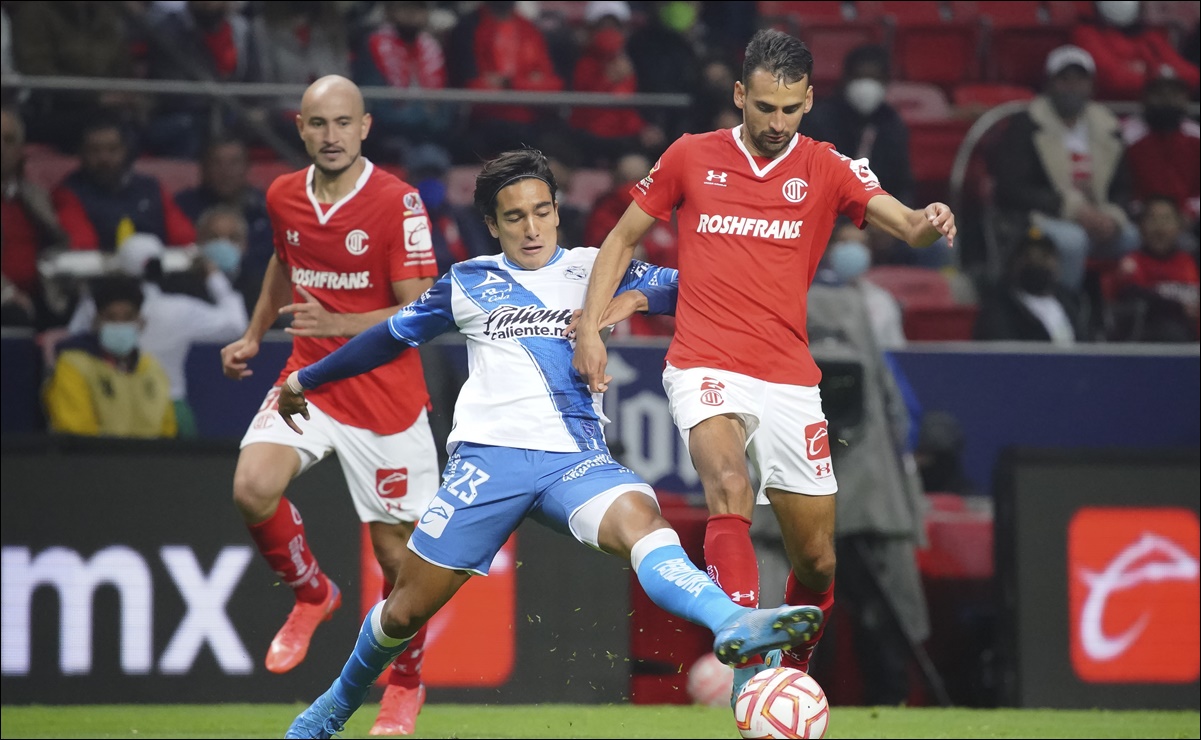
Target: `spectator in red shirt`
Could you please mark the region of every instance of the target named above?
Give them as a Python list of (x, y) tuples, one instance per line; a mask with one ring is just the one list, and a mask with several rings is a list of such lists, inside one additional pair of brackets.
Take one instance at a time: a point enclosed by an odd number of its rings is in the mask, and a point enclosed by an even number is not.
[[(384, 18), (365, 40), (365, 48), (356, 56), (354, 80), (360, 85), (432, 90), (445, 89), (447, 82), (447, 67), (441, 44), (429, 30), (431, 3), (393, 0), (383, 3)], [(384, 155), (388, 160), (420, 143), (434, 143), (444, 147), (455, 132), (451, 128), (456, 114), (453, 106), (422, 101), (371, 101), (369, 108), (373, 119), (373, 134), (370, 141), (396, 150)]]
[(41, 305), (42, 292), (37, 269), (37, 260), (44, 249), (66, 246), (66, 238), (47, 194), (22, 176), (25, 133), (22, 120), (12, 109), (4, 108), (0, 113), (0, 267), (3, 295), (2, 324), (7, 325), (30, 325), (46, 313)]
[[(565, 85), (554, 69), (545, 38), (535, 25), (515, 11), (516, 2), (483, 2), (477, 10), (463, 17), (452, 33), (449, 44), (450, 76), (451, 86), (500, 92), (507, 90), (544, 92), (561, 91)], [(466, 141), (467, 151), (461, 153), (462, 161), (478, 162), (503, 150), (521, 147), (522, 143), (539, 140), (543, 109), (526, 106), (500, 105), (474, 105), (472, 111), (472, 124)]]
[[(152, 10), (148, 17), (153, 32), (148, 37), (150, 47), (147, 68), (151, 77), (170, 80), (210, 80), (218, 82), (248, 82), (261, 80), (259, 42), (256, 28), (243, 16), (233, 10), (233, 3), (223, 0), (189, 0), (182, 9)], [(159, 155), (194, 158), (198, 156), (207, 134), (208, 121), (217, 102), (208, 97), (164, 96), (145, 133), (145, 143), (148, 150)], [(236, 120), (231, 116), (224, 122), (231, 126)]]
[(1072, 43), (1088, 51), (1096, 62), (1096, 96), (1098, 100), (1138, 100), (1147, 80), (1163, 74), (1166, 70), (1183, 80), (1195, 96), (1201, 86), (1201, 72), (1196, 65), (1183, 58), (1172, 45), (1164, 29), (1146, 26), (1141, 21), (1141, 3), (1136, 1), (1095, 2), (1097, 16), (1094, 22), (1081, 23), (1073, 29)]
[[(585, 19), (590, 29), (590, 36), (575, 66), (572, 85), (574, 91), (604, 93), (616, 96), (627, 95), (639, 91), (633, 63), (624, 49), (630, 15), (628, 3), (620, 1), (599, 2), (594, 0), (586, 5)], [(577, 107), (572, 112), (568, 123), (581, 140), (581, 151), (589, 153), (587, 165), (607, 167), (623, 153), (639, 146), (638, 138), (645, 125), (637, 110), (630, 108)]]
[(1201, 213), (1201, 168), (1195, 165), (1201, 160), (1201, 126), (1187, 117), (1188, 89), (1178, 77), (1157, 77), (1148, 83), (1143, 94), (1143, 109), (1141, 117), (1128, 120), (1124, 126), (1123, 135), (1127, 145), (1127, 160), (1130, 168), (1134, 201), (1141, 202), (1154, 194), (1170, 196), (1195, 232)]
[(80, 167), (69, 175), (53, 192), (53, 203), (73, 249), (98, 249), (110, 253), (115, 252), (124, 238), (134, 233), (152, 233), (169, 246), (189, 245), (195, 242), (195, 229), (157, 178), (133, 171), (123, 128), (115, 122), (99, 119), (88, 123), (83, 131), (80, 152)]
[(1136, 341), (1179, 342), (1197, 341), (1198, 337), (1199, 275), (1194, 258), (1180, 248), (1183, 222), (1174, 200), (1166, 196), (1152, 196), (1146, 199), (1140, 225), (1142, 241), (1140, 249), (1124, 257), (1117, 270), (1113, 292), (1118, 302), (1115, 312), (1119, 320), (1116, 328), (1118, 337)]

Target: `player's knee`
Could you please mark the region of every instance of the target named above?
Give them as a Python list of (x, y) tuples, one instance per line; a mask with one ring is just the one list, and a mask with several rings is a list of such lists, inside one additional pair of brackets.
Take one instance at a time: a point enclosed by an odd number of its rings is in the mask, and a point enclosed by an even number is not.
[(414, 634), (427, 622), (430, 615), (421, 614), (415, 609), (411, 599), (403, 598), (400, 592), (394, 590), (385, 603), (381, 619), (384, 632), (389, 635), (400, 637), (406, 637)]
[(826, 547), (819, 545), (802, 548), (798, 557), (799, 562), (793, 565), (799, 580), (811, 587), (825, 589), (834, 578), (836, 567), (836, 555), (833, 547)]
[(262, 520), (272, 515), (278, 505), (283, 493), (283, 488), (279, 486), (272, 476), (265, 475), (255, 466), (239, 466), (234, 476), (233, 499), (236, 507), (249, 519)]
[(753, 497), (754, 493), (751, 487), (749, 478), (744, 466), (741, 470), (736, 466), (722, 468), (712, 476), (706, 489), (706, 494), (712, 498), (716, 497), (719, 501), (730, 503), (743, 502), (749, 497)]

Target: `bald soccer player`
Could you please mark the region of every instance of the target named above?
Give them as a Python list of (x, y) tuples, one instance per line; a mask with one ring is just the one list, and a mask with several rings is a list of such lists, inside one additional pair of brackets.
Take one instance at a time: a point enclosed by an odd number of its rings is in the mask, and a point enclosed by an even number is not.
[[(398, 566), (417, 519), (439, 487), (438, 459), (427, 416), (429, 400), (418, 352), (406, 351), (393, 362), (308, 395), (311, 418), (303, 421), (304, 436), (293, 433), (276, 412), (279, 387), (291, 372), (321, 359), (364, 330), (389, 317), (431, 287), (437, 274), (428, 218), (417, 189), (374, 166), (360, 152), (372, 124), (357, 85), (341, 76), (326, 76), (313, 83), (304, 94), (295, 124), (313, 165), (275, 180), (266, 194), (275, 248), (246, 334), (221, 350), (223, 372), (235, 381), (249, 376), (263, 336), (281, 314), (291, 314), (292, 353), (242, 440), (234, 481), (234, 501), (260, 553), (279, 577), (293, 589), (297, 601), (269, 648), (265, 661), (268, 671), (284, 674), (303, 661), (316, 628), (341, 605), (341, 590), (321, 569), (309, 546), (301, 514), (284, 495), (291, 480), (336, 451), (359, 518), (368, 524), (376, 557), (382, 567), (386, 591), (396, 580)], [(420, 676), (424, 630), (393, 663), (373, 735), (411, 734), (426, 694)]]

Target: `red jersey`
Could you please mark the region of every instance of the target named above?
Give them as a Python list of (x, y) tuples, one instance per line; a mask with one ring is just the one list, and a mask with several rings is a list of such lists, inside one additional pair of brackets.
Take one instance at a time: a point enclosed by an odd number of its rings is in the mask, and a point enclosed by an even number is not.
[[(313, 167), (278, 177), (267, 191), (267, 206), (273, 229), (276, 254), (290, 273), (294, 302), (304, 302), (296, 287), (301, 285), (330, 312), (357, 314), (398, 305), (391, 283), (411, 278), (437, 277), (428, 217), (416, 189), (368, 162), (353, 191), (335, 204), (319, 204), (312, 191)], [(429, 401), (418, 352), (405, 350), (395, 361), (362, 375), (305, 392), (326, 413), (341, 423), (383, 434), (394, 434), (409, 428)], [(281, 384), (291, 372), (316, 362), (346, 343), (346, 338), (318, 338), (294, 336), (292, 353), (276, 384)]]
[(772, 160), (753, 157), (740, 140), (741, 127), (698, 135), (685, 135), (672, 144), (650, 172), (632, 191), (635, 202), (652, 217), (667, 221), (675, 208), (679, 233), (679, 288), (675, 334), (666, 358), (676, 368), (708, 367), (732, 371), (775, 383), (816, 386), (822, 376), (809, 352), (806, 325), (807, 292), (840, 213), (862, 228), (869, 199), (885, 193), (865, 159), (853, 160), (838, 153), (832, 146), (797, 134), (784, 154)]

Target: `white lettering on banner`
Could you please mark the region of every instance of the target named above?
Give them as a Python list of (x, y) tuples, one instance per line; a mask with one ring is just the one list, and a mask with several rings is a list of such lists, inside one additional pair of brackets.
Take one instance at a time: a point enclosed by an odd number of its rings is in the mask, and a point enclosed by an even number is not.
[[(104, 584), (116, 587), (120, 601), (121, 669), (127, 675), (149, 675), (153, 666), (154, 585), (149, 565), (138, 551), (120, 545), (107, 547), (86, 560), (76, 551), (61, 547), (48, 548), (34, 557), (27, 547), (4, 547), (0, 559), (2, 602), (0, 616), (3, 646), (0, 669), (4, 675), (29, 675), (32, 642), (31, 609), (34, 592), (47, 584), (57, 591), (59, 603), (60, 671), (65, 675), (85, 675), (92, 672), (93, 601), (96, 589)], [(163, 546), (159, 554), (188, 608), (163, 655), (158, 670), (169, 675), (188, 672), (207, 641), (221, 667), (228, 673), (250, 674), (254, 664), (224, 609), (253, 556), (248, 546), (223, 547), (206, 579), (192, 550), (185, 546)]]
[(1104, 618), (1108, 599), (1112, 594), (1148, 583), (1176, 580), (1189, 581), (1198, 579), (1201, 568), (1197, 559), (1170, 539), (1146, 531), (1138, 541), (1126, 547), (1099, 573), (1083, 569), (1079, 573), (1089, 591), (1080, 614), (1081, 644), (1086, 654), (1093, 660), (1104, 661), (1118, 658), (1138, 639), (1150, 620), (1150, 615), (1144, 612), (1135, 623), (1119, 636), (1108, 636), (1104, 630)]
[(712, 585), (713, 581), (706, 575), (697, 570), (683, 559), (675, 558), (663, 562), (654, 566), (654, 570), (660, 574), (663, 578), (695, 597), (708, 585)]
[(293, 266), (291, 276), (293, 284), (307, 288), (330, 289), (335, 290), (362, 289), (370, 287), (370, 271), (364, 271), (345, 273), (338, 273), (326, 271), (318, 271)]
[(800, 237), (803, 220), (772, 220), (724, 215), (700, 214), (698, 221), (696, 233), (729, 234), (744, 236), (749, 235), (755, 238), (774, 239), (796, 239)]
[(185, 601), (185, 615), (160, 659), (159, 670), (165, 674), (185, 674), (190, 671), (205, 643), (209, 644), (219, 665), (226, 674), (250, 674), (253, 669), (253, 661), (224, 609), (252, 558), (250, 547), (223, 547), (207, 579), (190, 546), (164, 546), (159, 555)]

